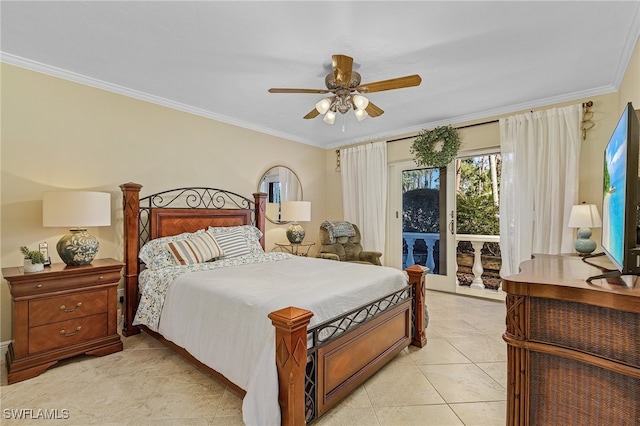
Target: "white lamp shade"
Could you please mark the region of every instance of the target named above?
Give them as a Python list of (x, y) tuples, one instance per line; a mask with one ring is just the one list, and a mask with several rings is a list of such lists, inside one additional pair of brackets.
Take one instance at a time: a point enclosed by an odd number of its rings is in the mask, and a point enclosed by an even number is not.
[(101, 192), (77, 191), (61, 191), (57, 192), (47, 192), (43, 194), (43, 227), (82, 227), (109, 226), (111, 223), (111, 197), (109, 193)]
[(325, 98), (321, 100), (316, 104), (316, 110), (321, 114), (325, 114), (329, 109), (331, 105), (331, 98)]
[(368, 106), (369, 102), (369, 100), (365, 97), (361, 95), (356, 95), (354, 96), (353, 97), (353, 102), (355, 106), (358, 110), (363, 110)]
[(327, 111), (323, 119), (323, 121), (329, 124), (334, 124), (336, 114), (334, 111), (328, 110), (330, 111)]
[(311, 220), (311, 203), (308, 201), (286, 201), (281, 204), (281, 220), (285, 221), (306, 222)]
[(364, 119), (368, 116), (368, 113), (363, 109), (358, 109), (355, 111), (355, 115), (358, 121), (362, 121)]
[(569, 227), (576, 228), (589, 228), (600, 227), (602, 226), (602, 222), (596, 206), (592, 204), (582, 204), (578, 205), (574, 205), (572, 208), (568, 224)]

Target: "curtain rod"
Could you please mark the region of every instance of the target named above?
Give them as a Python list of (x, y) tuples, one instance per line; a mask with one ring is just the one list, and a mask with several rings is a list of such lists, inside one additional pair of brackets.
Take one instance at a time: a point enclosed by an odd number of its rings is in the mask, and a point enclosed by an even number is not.
[[(493, 120), (484, 122), (457, 127), (453, 127), (457, 130), (467, 128), (483, 125), (495, 123), (499, 123), (499, 120)], [(389, 143), (403, 140), (410, 139), (417, 137), (419, 135), (414, 135), (410, 136), (389, 140), (386, 142)]]
[[(468, 125), (457, 127), (453, 127), (458, 130), (488, 124), (497, 123), (500, 121), (497, 119)], [(389, 143), (414, 138), (418, 136), (417, 134), (410, 136), (389, 140), (386, 142)], [(593, 106), (593, 103), (590, 99), (589, 101), (582, 103), (582, 107), (588, 109)]]

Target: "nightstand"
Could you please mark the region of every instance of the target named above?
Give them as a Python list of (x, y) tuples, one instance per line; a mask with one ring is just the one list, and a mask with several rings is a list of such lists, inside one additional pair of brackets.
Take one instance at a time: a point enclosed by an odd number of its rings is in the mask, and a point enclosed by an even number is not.
[(276, 242), (275, 244), (281, 251), (285, 251), (290, 253), (294, 255), (300, 256), (307, 257), (309, 251), (312, 246), (315, 245), (315, 242), (311, 242), (293, 243), (287, 242)]
[(53, 264), (41, 272), (25, 273), (22, 267), (2, 268), (3, 277), (8, 281), (13, 303), (13, 341), (9, 346), (6, 358), (9, 384), (37, 376), (60, 360), (81, 354), (101, 356), (123, 350), (123, 345), (117, 330), (117, 289), (124, 263), (112, 259), (95, 259), (90, 265), (78, 266), (68, 266), (63, 263)]

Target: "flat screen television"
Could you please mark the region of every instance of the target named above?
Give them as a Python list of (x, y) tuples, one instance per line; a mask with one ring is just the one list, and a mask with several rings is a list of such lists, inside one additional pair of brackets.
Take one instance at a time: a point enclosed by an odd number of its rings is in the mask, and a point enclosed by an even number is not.
[(631, 103), (628, 103), (623, 112), (604, 151), (603, 195), (602, 216), (602, 240), (601, 245), (604, 252), (615, 266), (616, 270), (590, 279), (613, 277), (624, 275), (640, 275), (640, 250), (638, 238), (639, 212), (638, 207), (640, 184), (639, 160), (640, 150), (640, 122)]

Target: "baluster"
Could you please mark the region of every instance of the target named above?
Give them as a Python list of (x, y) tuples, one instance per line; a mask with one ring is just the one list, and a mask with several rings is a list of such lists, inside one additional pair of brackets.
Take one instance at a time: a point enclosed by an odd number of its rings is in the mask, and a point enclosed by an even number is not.
[(429, 274), (433, 273), (435, 267), (435, 263), (433, 253), (433, 249), (435, 241), (435, 239), (427, 238), (424, 239), (427, 247), (427, 256), (426, 265), (425, 265), (429, 270)]
[[(502, 279), (504, 276), (504, 264), (501, 258), (501, 264), (499, 274), (501, 280), (499, 286), (498, 291), (502, 291)], [(501, 250), (502, 250), (501, 246), (500, 249)], [(499, 241), (498, 244), (500, 245)]]
[(457, 253), (457, 247), (459, 243), (459, 240), (456, 240), (455, 243), (456, 248), (455, 259), (456, 268), (455, 271), (455, 276), (456, 286), (460, 286), (460, 281), (458, 277), (459, 266), (458, 262)]
[(481, 261), (481, 252), (484, 242), (482, 241), (473, 241), (471, 242), (474, 252), (474, 261), (472, 269), (473, 275), (474, 273), (474, 278), (470, 287), (477, 289), (485, 289), (485, 286), (481, 277), (483, 273), (483, 267)]
[(415, 237), (411, 237), (405, 236), (405, 238), (407, 245), (407, 255), (405, 268), (411, 266), (415, 265), (414, 254)]

